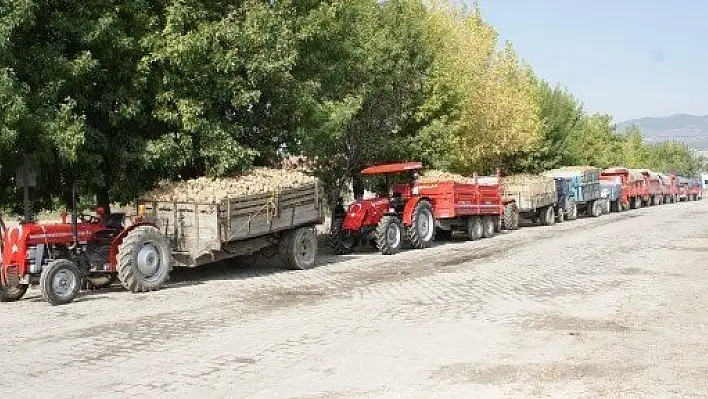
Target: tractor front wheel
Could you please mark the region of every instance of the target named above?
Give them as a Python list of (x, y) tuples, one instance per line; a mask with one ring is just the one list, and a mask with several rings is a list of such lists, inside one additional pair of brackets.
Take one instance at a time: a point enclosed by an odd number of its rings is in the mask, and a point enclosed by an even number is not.
[(352, 253), (356, 245), (356, 241), (349, 231), (343, 231), (343, 226), (344, 218), (337, 218), (332, 221), (332, 225), (330, 233), (330, 245), (333, 249), (334, 253), (338, 255), (343, 255)]
[(388, 215), (382, 218), (376, 228), (376, 236), (377, 246), (383, 255), (392, 255), (397, 253), (401, 250), (403, 239), (402, 241), (403, 229), (400, 221), (396, 216)]
[(66, 259), (58, 259), (49, 263), (42, 271), (39, 285), (41, 294), (44, 300), (53, 305), (61, 305), (69, 303), (77, 296), (80, 290), (81, 282), (81, 272), (76, 264), (70, 260)]
[(6, 287), (0, 283), (0, 302), (13, 302), (18, 300), (22, 298), (28, 289), (28, 285), (19, 285), (12, 287)]
[(154, 226), (139, 226), (129, 232), (118, 248), (118, 277), (124, 287), (133, 292), (146, 292), (160, 289), (167, 280), (171, 269), (171, 249), (165, 237)]
[(432, 207), (428, 201), (422, 200), (417, 203), (412, 214), (411, 223), (407, 229), (407, 233), (408, 239), (413, 248), (422, 249), (429, 247), (434, 238), (435, 230), (435, 224)]

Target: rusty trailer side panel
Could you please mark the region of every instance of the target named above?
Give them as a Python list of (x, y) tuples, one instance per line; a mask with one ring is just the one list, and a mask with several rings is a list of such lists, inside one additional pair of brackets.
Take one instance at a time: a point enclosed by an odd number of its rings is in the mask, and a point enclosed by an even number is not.
[(418, 187), (420, 196), (428, 198), (432, 201), (435, 219), (444, 219), (469, 216), (477, 216), (481, 215), (498, 216), (504, 213), (498, 184), (482, 184), (462, 183), (449, 180), (421, 183)]

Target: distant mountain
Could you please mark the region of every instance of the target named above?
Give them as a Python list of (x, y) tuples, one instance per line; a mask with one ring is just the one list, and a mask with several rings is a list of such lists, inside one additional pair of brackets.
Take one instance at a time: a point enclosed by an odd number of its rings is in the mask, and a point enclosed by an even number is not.
[(678, 114), (665, 117), (650, 117), (631, 120), (617, 124), (618, 131), (623, 131), (632, 124), (636, 124), (641, 129), (645, 139), (649, 142), (655, 142), (671, 140), (680, 141), (697, 150), (708, 151), (708, 115), (700, 116), (684, 114)]

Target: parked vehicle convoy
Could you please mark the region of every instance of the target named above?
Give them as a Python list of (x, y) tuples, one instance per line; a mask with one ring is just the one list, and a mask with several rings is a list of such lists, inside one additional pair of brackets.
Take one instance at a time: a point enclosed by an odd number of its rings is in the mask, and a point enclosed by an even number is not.
[(543, 173), (544, 176), (555, 178), (563, 177), (571, 179), (573, 184), (574, 196), (577, 212), (586, 216), (597, 217), (602, 214), (602, 203), (600, 183), (600, 169), (594, 167), (582, 166), (576, 167), (566, 167), (550, 170)]
[(621, 203), (624, 210), (633, 209), (641, 207), (642, 199), (642, 193), (644, 189), (644, 181), (643, 177), (640, 173), (624, 167), (615, 167), (606, 169), (601, 172), (600, 179), (605, 181), (618, 183), (622, 185)]
[(482, 182), (476, 177), (464, 179), (420, 177), (419, 172), (424, 168), (421, 162), (410, 162), (370, 166), (360, 172), (364, 176), (384, 176), (386, 181), (385, 186), (390, 189), (373, 198), (354, 201), (344, 213), (342, 205), (339, 213), (333, 216), (331, 240), (337, 254), (349, 253), (361, 242), (370, 242), (383, 254), (390, 255), (401, 251), (405, 241), (413, 248), (427, 248), (438, 234), (439, 238), (449, 237), (456, 230), (463, 230), (471, 240), (490, 237), (501, 231), (501, 220), (504, 210), (501, 200), (498, 183)]
[[(502, 191), (503, 203), (507, 212), (504, 222), (505, 229), (516, 229), (519, 225), (519, 218), (529, 219), (534, 223), (539, 223), (543, 225), (553, 225), (556, 221), (556, 211), (558, 203), (558, 193), (555, 180), (553, 178), (529, 174), (518, 174), (502, 178)], [(576, 214), (572, 210), (568, 217), (572, 219)]]
[(107, 214), (104, 208), (96, 208), (96, 215), (77, 214), (74, 210), (70, 223), (64, 213), (62, 223), (43, 224), (33, 220), (23, 221), (18, 225), (2, 231), (2, 264), (0, 270), (0, 301), (16, 301), (23, 297), (29, 286), (38, 285), (43, 299), (55, 306), (72, 302), (85, 281), (98, 288), (108, 285), (117, 278), (124, 287), (134, 292), (158, 290), (166, 280), (170, 270), (170, 246), (158, 229), (154, 220), (140, 217), (132, 218), (127, 225), (124, 213)]

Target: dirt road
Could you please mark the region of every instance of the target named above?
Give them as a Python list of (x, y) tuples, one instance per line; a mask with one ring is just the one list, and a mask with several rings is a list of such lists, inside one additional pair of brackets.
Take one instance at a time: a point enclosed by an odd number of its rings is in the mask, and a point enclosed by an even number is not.
[(346, 398), (597, 397), (706, 397), (708, 387), (708, 201), (655, 207), (545, 227), (533, 227), (478, 242), (453, 241), (424, 251), (409, 251), (390, 258), (370, 253), (344, 257), (323, 256), (320, 267), (306, 272), (282, 271), (279, 265), (218, 265), (176, 274), (168, 289), (138, 296), (117, 288), (86, 293), (68, 306), (52, 307), (40, 300), (35, 289), (21, 302), (0, 305), (0, 348), (0, 396), (9, 398), (36, 397)]

